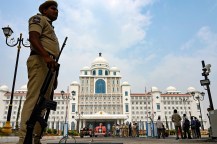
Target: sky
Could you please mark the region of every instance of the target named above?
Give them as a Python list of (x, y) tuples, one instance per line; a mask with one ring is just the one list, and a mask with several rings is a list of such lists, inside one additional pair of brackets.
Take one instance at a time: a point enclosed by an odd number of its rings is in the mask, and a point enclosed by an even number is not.
[[(74, 81), (79, 82), (79, 78), (80, 70), (85, 66), (90, 66), (94, 59), (98, 57), (99, 53), (109, 62), (110, 67), (114, 66), (119, 68), (122, 76), (122, 82), (127, 81), (131, 86), (132, 93), (144, 93), (145, 89), (149, 92), (153, 86), (158, 88), (162, 93), (166, 92), (167, 87), (172, 86), (183, 93), (186, 93), (189, 87), (193, 87), (198, 91), (205, 92), (203, 104), (207, 108), (209, 104), (209, 100), (207, 92), (200, 84), (200, 80), (205, 79), (202, 75), (202, 66), (201, 61), (204, 60), (206, 64), (211, 64), (211, 72), (208, 77), (211, 82), (210, 88), (212, 96), (212, 100), (215, 108), (217, 107), (217, 75), (217, 21), (216, 17), (217, 11), (217, 0), (57, 0), (58, 4), (59, 14), (58, 18), (53, 24), (61, 46), (66, 36), (69, 37), (67, 41), (59, 61), (60, 65), (59, 84), (56, 91), (67, 90), (67, 86)], [(2, 2), (0, 6), (0, 23), (1, 27), (9, 26), (13, 29), (14, 33), (9, 39), (11, 43), (17, 39), (22, 32), (25, 42), (28, 37), (28, 19), (32, 16), (38, 13), (38, 7), (44, 0), (24, 0), (20, 1), (14, 0), (8, 0)], [(2, 31), (0, 34), (0, 85), (7, 85), (11, 90), (17, 53), (17, 47), (8, 47), (5, 42), (6, 39)], [(29, 55), (30, 49), (22, 46), (20, 53), (15, 90), (20, 89), (23, 85), (27, 84), (27, 76), (26, 61)]]

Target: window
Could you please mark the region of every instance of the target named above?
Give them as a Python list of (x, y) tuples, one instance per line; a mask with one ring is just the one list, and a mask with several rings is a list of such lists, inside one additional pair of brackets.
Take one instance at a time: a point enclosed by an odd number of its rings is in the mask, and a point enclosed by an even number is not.
[(113, 75), (116, 75), (116, 72), (113, 72)]
[(125, 91), (125, 96), (128, 96), (128, 91)]
[(77, 104), (73, 103), (72, 104), (72, 112), (75, 112), (75, 105)]
[(108, 75), (108, 70), (106, 70), (105, 73), (105, 75)]
[(85, 71), (84, 74), (87, 75), (87, 71)]
[(98, 70), (98, 75), (102, 75), (102, 70)]
[(161, 104), (157, 103), (157, 110), (160, 110), (160, 105)]
[(94, 69), (92, 73), (94, 74), (92, 75), (96, 75), (96, 71)]
[(101, 79), (100, 79), (96, 81), (95, 88), (95, 93), (105, 93), (106, 89), (105, 91), (105, 81)]

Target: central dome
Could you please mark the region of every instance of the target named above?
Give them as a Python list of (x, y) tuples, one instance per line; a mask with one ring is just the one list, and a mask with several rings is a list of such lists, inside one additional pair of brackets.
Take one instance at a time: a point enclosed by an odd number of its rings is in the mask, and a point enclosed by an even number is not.
[(107, 67), (108, 69), (109, 65), (109, 64), (106, 59), (102, 57), (102, 53), (99, 53), (99, 57), (95, 58), (92, 63), (91, 68), (100, 67)]

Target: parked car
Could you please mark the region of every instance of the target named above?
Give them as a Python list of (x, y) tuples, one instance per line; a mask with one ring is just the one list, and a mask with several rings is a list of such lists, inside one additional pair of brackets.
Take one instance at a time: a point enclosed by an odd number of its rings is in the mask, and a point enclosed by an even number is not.
[(94, 133), (93, 135), (93, 130), (86, 127), (85, 127), (81, 129), (80, 132), (80, 137), (83, 138), (84, 136), (88, 136), (93, 137)]
[(101, 122), (99, 126), (95, 127), (94, 131), (94, 135), (95, 137), (100, 136), (106, 136), (106, 127), (102, 125), (102, 124)]

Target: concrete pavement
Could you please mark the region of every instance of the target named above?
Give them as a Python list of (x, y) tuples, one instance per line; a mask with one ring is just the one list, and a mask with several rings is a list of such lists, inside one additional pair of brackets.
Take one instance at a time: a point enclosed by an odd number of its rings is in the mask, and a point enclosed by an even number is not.
[[(178, 144), (182, 143), (193, 144), (216, 144), (217, 142), (217, 140), (213, 140), (207, 137), (204, 137), (200, 139), (183, 139), (175, 140), (175, 137), (171, 137), (164, 139), (149, 138), (143, 137), (129, 138), (131, 137), (126, 138), (114, 137), (92, 137), (94, 138), (86, 137), (82, 138), (78, 137), (74, 137), (74, 138), (71, 137), (66, 140), (68, 141), (63, 141), (60, 143), (65, 143), (75, 144), (73, 143), (80, 144), (116, 144), (114, 143), (123, 144), (166, 144)], [(42, 144), (58, 144), (60, 141), (62, 137), (63, 136), (46, 136), (41, 140)], [(9, 136), (7, 137), (0, 137), (0, 144), (16, 144), (18, 141), (18, 137), (15, 137)]]

